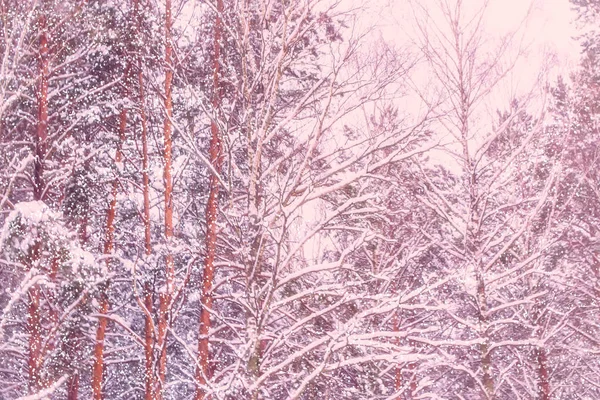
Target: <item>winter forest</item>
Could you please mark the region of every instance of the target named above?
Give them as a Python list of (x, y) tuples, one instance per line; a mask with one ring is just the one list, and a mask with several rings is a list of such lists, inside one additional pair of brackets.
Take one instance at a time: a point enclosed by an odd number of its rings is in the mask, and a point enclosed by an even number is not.
[[(0, 0), (0, 400), (68, 399), (221, 400), (600, 399), (600, 0), (571, 0), (575, 63), (561, 70), (561, 59), (548, 53), (533, 73), (523, 72), (536, 48), (529, 22), (540, 2), (533, 2), (518, 24), (500, 35), (488, 30), (498, 11), (496, 0), (407, 0), (359, 2), (348, 0)], [(390, 7), (400, 8), (402, 17), (383, 34), (380, 26)]]

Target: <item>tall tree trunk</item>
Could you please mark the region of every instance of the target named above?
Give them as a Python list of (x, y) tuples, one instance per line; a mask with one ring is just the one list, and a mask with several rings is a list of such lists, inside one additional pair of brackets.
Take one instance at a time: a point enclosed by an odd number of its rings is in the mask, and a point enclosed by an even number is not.
[[(138, 74), (138, 78), (140, 89), (140, 113), (142, 124), (143, 180), (143, 206), (145, 237), (145, 253), (147, 257), (152, 254), (149, 188), (149, 177), (148, 170), (149, 166), (148, 153), (148, 146), (147, 123), (145, 111), (145, 96), (143, 86), (143, 76), (140, 64), (140, 69)], [(152, 291), (149, 283), (146, 283), (144, 290), (144, 302), (147, 312), (145, 315), (145, 354), (146, 360), (145, 383), (145, 399), (148, 400), (154, 399), (154, 391), (155, 387), (153, 366), (154, 362), (154, 324), (152, 320), (153, 304), (153, 300)]]
[[(137, 64), (138, 70), (139, 102), (142, 133), (142, 166), (143, 188), (143, 213), (145, 253), (146, 257), (150, 256), (152, 252), (150, 208), (149, 177), (148, 135), (146, 111), (145, 110), (145, 100), (144, 81), (141, 56), (138, 50)], [(144, 285), (145, 328), (144, 346), (145, 360), (145, 372), (144, 376), (145, 384), (144, 400), (155, 400), (154, 366), (154, 321), (152, 320), (153, 306), (153, 296), (152, 289), (148, 281)], [(139, 35), (142, 24), (142, 15), (139, 9), (139, 0), (134, 0), (134, 14), (136, 17), (136, 35)]]
[[(39, 63), (38, 102), (36, 134), (34, 139), (35, 145), (33, 198), (37, 201), (43, 201), (45, 196), (44, 171), (44, 161), (47, 151), (48, 98), (48, 82), (49, 66), (48, 55), (49, 49), (46, 17), (42, 10), (42, 14), (39, 18), (39, 29), (40, 33), (39, 44)], [(35, 393), (42, 388), (42, 379), (41, 375), (42, 359), (41, 348), (42, 340), (41, 336), (40, 291), (38, 285), (33, 285), (28, 292), (28, 311), (27, 330), (29, 335), (28, 346), (28, 366), (29, 380), (28, 384), (30, 393)], [(30, 268), (35, 268), (40, 258), (39, 245), (36, 245), (30, 260)]]
[(171, 0), (166, 0), (165, 21), (165, 92), (164, 105), (165, 109), (164, 134), (164, 160), (165, 216), (164, 222), (165, 238), (167, 246), (167, 253), (165, 261), (165, 291), (159, 294), (159, 320), (157, 344), (159, 351), (158, 370), (159, 386), (156, 398), (162, 398), (166, 374), (167, 351), (166, 346), (166, 336), (169, 318), (169, 311), (172, 292), (173, 294), (175, 276), (173, 255), (171, 251), (173, 232), (172, 178), (171, 174), (172, 158), (172, 119), (173, 110), (172, 101), (172, 84), (173, 76), (172, 53), (172, 36), (171, 31), (172, 25)]
[[(100, 316), (96, 333), (96, 340), (94, 350), (94, 360), (92, 378), (92, 390), (94, 400), (100, 400), (103, 398), (102, 389), (102, 383), (104, 371), (104, 340), (108, 320), (104, 317)], [(116, 208), (119, 180), (116, 176), (112, 183), (111, 199), (107, 213), (107, 218), (104, 243), (104, 254), (108, 256), (112, 254), (114, 247), (114, 233), (115, 229), (114, 222), (116, 214)], [(119, 120), (119, 137), (117, 143), (115, 155), (115, 164), (118, 166), (122, 161), (122, 148), (125, 136), (128, 109), (124, 106), (120, 113)], [(107, 314), (110, 307), (108, 296), (108, 283), (101, 289), (100, 300), (100, 314), (104, 315)], [(125, 95), (128, 93), (127, 87), (131, 65), (127, 62), (124, 74)], [(106, 268), (110, 270), (110, 258), (106, 258)]]
[[(213, 172), (210, 177), (210, 185), (205, 217), (206, 221), (206, 254), (204, 265), (202, 281), (201, 304), (198, 349), (198, 357), (199, 363), (196, 373), (196, 380), (198, 385), (195, 398), (200, 400), (205, 398), (205, 389), (203, 388), (210, 376), (209, 364), (210, 360), (209, 348), (210, 312), (213, 303), (212, 292), (212, 285), (214, 277), (214, 264), (216, 252), (219, 184), (218, 178)], [(222, 13), (224, 9), (223, 0), (217, 0), (217, 11), (215, 19), (213, 50), (213, 96), (212, 103), (214, 116), (211, 122), (210, 161), (216, 172), (220, 175), (222, 167), (221, 141), (218, 124), (217, 117), (221, 102), (220, 65), (220, 45), (222, 33)]]

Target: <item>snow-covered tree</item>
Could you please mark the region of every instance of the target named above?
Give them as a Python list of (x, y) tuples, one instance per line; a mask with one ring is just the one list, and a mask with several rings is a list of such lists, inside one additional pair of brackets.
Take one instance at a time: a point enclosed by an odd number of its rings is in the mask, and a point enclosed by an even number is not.
[[(593, 29), (583, 37), (583, 62), (570, 81), (547, 85), (545, 71), (517, 94), (509, 80), (524, 53), (519, 32), (500, 39), (486, 33), (487, 6), (492, 2), (436, 1), (400, 4), (416, 20), (397, 32), (416, 40), (385, 42), (373, 17), (388, 5), (322, 0), (0, 1), (0, 398), (43, 399), (237, 399), (598, 398), (599, 273), (598, 236), (598, 41)], [(584, 24), (597, 24), (597, 0), (573, 0)], [(512, 97), (497, 101), (508, 90)]]

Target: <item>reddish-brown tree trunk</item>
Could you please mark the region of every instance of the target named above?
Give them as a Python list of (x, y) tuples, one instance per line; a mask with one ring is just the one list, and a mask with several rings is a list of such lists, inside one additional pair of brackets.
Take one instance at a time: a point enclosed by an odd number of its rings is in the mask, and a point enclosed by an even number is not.
[[(143, 213), (145, 253), (147, 257), (152, 254), (151, 233), (150, 208), (149, 177), (148, 137), (147, 120), (145, 109), (145, 98), (144, 83), (141, 57), (138, 50), (137, 65), (138, 71), (139, 105), (140, 109), (142, 149), (142, 167), (143, 189)], [(144, 348), (145, 358), (145, 372), (144, 376), (145, 384), (145, 400), (154, 400), (155, 396), (154, 367), (154, 324), (152, 319), (153, 307), (153, 295), (151, 285), (146, 281), (144, 288), (145, 326)], [(140, 35), (140, 30), (142, 23), (142, 16), (139, 10), (139, 0), (134, 0), (134, 13), (136, 17), (136, 35)]]
[(165, 290), (159, 294), (158, 332), (157, 345), (159, 350), (158, 369), (159, 386), (157, 392), (157, 398), (162, 398), (166, 374), (167, 351), (166, 346), (166, 335), (168, 326), (171, 295), (173, 293), (175, 276), (173, 255), (171, 251), (173, 232), (172, 175), (171, 177), (172, 155), (172, 114), (173, 110), (172, 99), (172, 83), (173, 77), (171, 29), (172, 25), (171, 8), (171, 0), (166, 0), (165, 21), (165, 93), (164, 104), (165, 108), (164, 135), (164, 162), (165, 212), (164, 227), (167, 246), (167, 254), (165, 260)]
[[(150, 212), (149, 189), (148, 158), (147, 123), (144, 108), (143, 75), (140, 69), (139, 76), (140, 94), (141, 100), (142, 140), (143, 162), (143, 189), (145, 240), (145, 251), (147, 257), (152, 253), (151, 238)], [(153, 363), (154, 358), (153, 354), (154, 350), (154, 334), (153, 329), (154, 325), (151, 317), (153, 310), (152, 291), (150, 285), (146, 284), (144, 290), (144, 303), (147, 310), (145, 318), (145, 354), (146, 358), (145, 385), (145, 399), (150, 400), (154, 399), (154, 389), (155, 385), (154, 380)]]
[[(47, 151), (48, 98), (48, 77), (49, 69), (48, 54), (49, 50), (48, 37), (46, 30), (46, 17), (43, 13), (39, 19), (40, 38), (39, 43), (39, 77), (37, 98), (38, 104), (36, 134), (34, 138), (35, 145), (33, 198), (37, 201), (43, 201), (45, 191), (44, 176), (44, 162)], [(29, 380), (28, 384), (30, 393), (35, 393), (42, 388), (42, 379), (41, 375), (42, 359), (41, 349), (42, 341), (41, 335), (40, 290), (37, 284), (28, 290), (28, 310), (27, 331), (29, 335), (28, 344), (28, 370)], [(40, 258), (39, 249), (37, 245), (32, 254), (30, 268), (35, 268)]]
[(75, 374), (69, 379), (68, 383), (67, 392), (67, 400), (77, 400), (78, 398), (79, 382), (79, 374)]
[[(411, 362), (406, 365), (402, 366), (399, 363), (395, 372), (395, 389), (398, 393), (404, 386), (404, 395), (399, 394), (396, 399), (401, 400), (403, 399), (408, 400), (413, 399), (416, 394), (417, 388), (417, 381), (415, 375), (415, 371), (417, 367), (417, 362)], [(394, 332), (399, 332), (400, 326), (400, 319), (396, 316), (394, 316), (394, 323), (393, 328)], [(404, 379), (404, 374), (408, 375), (408, 379)], [(401, 344), (400, 343), (399, 339), (397, 339), (397, 345)], [(408, 382), (408, 387), (405, 386)]]
[[(141, 64), (139, 64), (138, 80), (140, 95), (140, 113), (142, 128), (142, 163), (143, 170), (142, 174), (143, 180), (143, 207), (145, 235), (145, 253), (147, 257), (152, 253), (151, 236), (150, 211), (149, 186), (149, 177), (148, 170), (149, 166), (148, 151), (148, 145), (147, 122), (145, 111), (145, 97), (143, 84), (143, 74), (141, 68)], [(154, 356), (154, 325), (151, 319), (153, 308), (153, 300), (152, 291), (150, 285), (146, 282), (144, 290), (144, 304), (147, 310), (145, 317), (145, 355), (146, 359), (145, 384), (145, 400), (153, 400), (155, 396), (154, 369), (153, 370)]]
[[(68, 379), (67, 386), (67, 400), (77, 400), (78, 396), (80, 376), (78, 370), (75, 370), (72, 376)], [(69, 340), (69, 346), (74, 349), (75, 356), (79, 356), (81, 344), (84, 336), (82, 331), (79, 327), (75, 327), (75, 332), (70, 335)], [(77, 368), (77, 366), (74, 367)]]
[[(96, 334), (96, 340), (94, 350), (94, 360), (92, 376), (92, 390), (94, 400), (100, 400), (103, 398), (102, 389), (102, 384), (104, 372), (104, 340), (108, 320), (104, 317), (100, 315)], [(111, 198), (108, 209), (104, 243), (104, 254), (108, 256), (112, 254), (114, 247), (114, 233), (115, 229), (114, 222), (116, 214), (116, 207), (119, 182), (118, 178), (115, 178), (112, 183), (112, 187)], [(124, 107), (120, 112), (119, 121), (119, 136), (115, 156), (115, 163), (118, 169), (122, 159), (122, 148), (125, 137), (128, 110)], [(100, 314), (105, 316), (110, 308), (108, 296), (108, 285), (105, 285), (100, 296)], [(130, 63), (128, 62), (125, 69), (124, 76), (124, 83), (126, 87), (129, 76)], [(110, 259), (107, 258), (106, 265), (107, 269), (110, 269)], [(125, 89), (126, 94), (128, 89)]]
[(79, 374), (75, 374), (69, 379), (68, 383), (67, 392), (67, 400), (77, 400), (78, 398), (79, 382)]
[(549, 400), (551, 391), (550, 388), (548, 367), (547, 366), (547, 357), (546, 353), (543, 348), (537, 348), (535, 352), (538, 364), (538, 398), (541, 400)]
[[(210, 377), (210, 370), (209, 366), (210, 360), (209, 348), (210, 312), (213, 303), (212, 286), (214, 275), (214, 264), (216, 252), (219, 183), (219, 178), (213, 173), (210, 178), (209, 196), (206, 209), (206, 256), (203, 269), (199, 334), (198, 351), (198, 359), (199, 363), (196, 373), (196, 380), (198, 385), (195, 398), (200, 400), (205, 398), (205, 391), (203, 387)], [(210, 161), (216, 172), (221, 173), (222, 158), (221, 143), (217, 117), (221, 101), (220, 68), (220, 45), (222, 33), (222, 21), (221, 17), (224, 7), (223, 0), (217, 0), (217, 11), (215, 23), (213, 51), (213, 96), (212, 103), (214, 116), (211, 123)]]

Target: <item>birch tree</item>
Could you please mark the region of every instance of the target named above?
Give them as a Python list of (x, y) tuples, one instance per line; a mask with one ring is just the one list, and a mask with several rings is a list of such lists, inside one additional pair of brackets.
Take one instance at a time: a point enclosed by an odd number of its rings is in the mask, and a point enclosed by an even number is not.
[[(510, 53), (516, 37), (514, 33), (500, 43), (494, 53), (485, 50), (483, 26), (487, 2), (474, 13), (468, 13), (461, 1), (450, 4), (440, 2), (435, 10), (417, 6), (417, 24), (420, 30), (423, 53), (440, 85), (440, 94), (446, 103), (440, 110), (439, 127), (451, 140), (444, 150), (458, 167), (457, 179), (451, 188), (424, 170), (424, 201), (441, 217), (445, 219), (450, 229), (439, 245), (453, 261), (456, 276), (452, 291), (441, 299), (446, 305), (447, 320), (441, 330), (423, 343), (438, 347), (436, 351), (441, 357), (436, 367), (449, 369), (446, 389), (455, 390), (466, 396), (479, 396), (487, 399), (529, 395), (534, 396), (536, 386), (545, 385), (542, 376), (528, 379), (532, 386), (520, 385), (521, 376), (533, 373), (520, 368), (523, 359), (530, 348), (544, 349), (543, 342), (533, 335), (532, 325), (521, 322), (528, 304), (543, 301), (547, 293), (542, 287), (531, 287), (529, 276), (544, 273), (537, 268), (537, 260), (549, 252), (554, 242), (551, 237), (539, 242), (535, 248), (528, 246), (528, 233), (534, 229), (537, 220), (550, 203), (560, 168), (558, 160), (545, 159), (537, 149), (544, 140), (544, 114), (543, 97), (536, 116), (527, 116), (536, 88), (528, 95), (514, 102), (498, 123), (490, 126), (481, 123), (481, 113), (486, 97), (501, 85), (515, 62)], [(537, 171), (534, 178), (526, 178), (524, 170)], [(432, 20), (434, 14), (442, 17)]]

